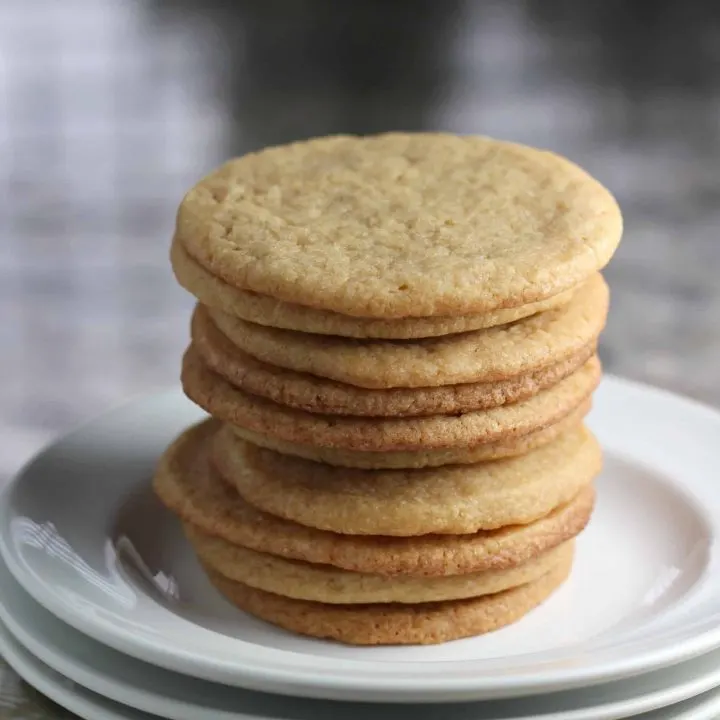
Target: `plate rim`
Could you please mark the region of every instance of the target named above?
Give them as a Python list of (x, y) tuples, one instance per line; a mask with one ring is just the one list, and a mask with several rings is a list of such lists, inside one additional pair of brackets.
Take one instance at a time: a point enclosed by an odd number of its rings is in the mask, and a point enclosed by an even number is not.
[[(43, 662), (20, 642), (4, 623), (0, 620), (0, 654), (10, 669), (29, 685), (52, 702), (86, 720), (141, 720), (137, 715), (138, 711), (102, 696), (76, 682), (70, 680), (70, 687), (61, 681), (69, 679)], [(151, 715), (142, 712), (142, 720), (153, 720)]]
[[(23, 614), (19, 607), (13, 608), (13, 602), (7, 603), (6, 585), (0, 582), (0, 650), (3, 630), (30, 656), (45, 668), (66, 678), (81, 688), (116, 704), (163, 718), (177, 718), (177, 708), (182, 706), (185, 718), (225, 718), (229, 720), (274, 720), (268, 715), (246, 714), (241, 707), (236, 711), (213, 708), (167, 694), (148, 694), (144, 688), (140, 691), (130, 683), (116, 679), (108, 669), (93, 668), (74, 657), (73, 650), (61, 654), (55, 646), (47, 647), (31, 628), (31, 620)], [(586, 706), (578, 710), (553, 710), (533, 717), (550, 720), (587, 720), (591, 718), (615, 718), (630, 712), (634, 715), (667, 709), (716, 689), (720, 701), (720, 666), (713, 665), (692, 678), (675, 685), (664, 684), (637, 695)], [(96, 641), (68, 625), (30, 598), (47, 617), (46, 622), (65, 626), (68, 633), (75, 635), (83, 641), (100, 645)], [(0, 567), (0, 574), (7, 573), (9, 582), (16, 584), (19, 592), (28, 595), (5, 568)], [(126, 662), (147, 665), (144, 661), (122, 654)], [(116, 652), (104, 645), (98, 650)], [(140, 696), (149, 697), (149, 701), (137, 701)], [(520, 720), (529, 720), (530, 716), (525, 713)], [(208, 682), (193, 678), (192, 682)], [(720, 658), (720, 650), (715, 650), (716, 655)], [(610, 682), (608, 690), (615, 684)]]
[[(300, 663), (291, 668), (247, 665), (240, 670), (235, 663), (206, 659), (200, 662), (195, 654), (180, 648), (167, 649), (135, 636), (133, 643), (111, 623), (97, 621), (91, 626), (52, 594), (44, 591), (24, 569), (6, 540), (5, 533), (0, 531), (0, 552), (15, 580), (40, 605), (77, 631), (121, 652), (170, 670), (212, 681), (264, 691), (330, 699), (362, 698), (380, 702), (407, 701), (443, 702), (450, 698), (461, 700), (498, 699), (563, 690), (604, 683), (676, 664), (720, 646), (720, 626), (684, 642), (680, 647), (674, 645), (646, 650), (624, 659), (588, 667), (538, 670), (534, 675), (509, 676), (499, 683), (495, 677), (491, 683), (475, 676), (422, 677), (422, 689), (413, 674), (388, 676), (378, 673), (370, 677), (352, 672), (318, 678), (317, 671), (303, 672)], [(55, 446), (81, 433), (99, 420), (130, 409), (137, 403), (157, 403), (177, 396), (181, 391), (175, 388), (155, 393), (137, 396), (115, 406), (110, 410), (80, 424), (68, 433), (57, 437), (27, 461), (0, 493), (0, 523), (4, 529), (9, 520), (9, 498), (28, 470)], [(712, 405), (643, 383), (606, 374), (602, 383), (619, 391), (641, 392), (703, 414), (712, 422), (720, 423), (720, 413)], [(205, 414), (198, 410), (197, 416), (200, 420)], [(343, 660), (345, 664), (363, 662)]]

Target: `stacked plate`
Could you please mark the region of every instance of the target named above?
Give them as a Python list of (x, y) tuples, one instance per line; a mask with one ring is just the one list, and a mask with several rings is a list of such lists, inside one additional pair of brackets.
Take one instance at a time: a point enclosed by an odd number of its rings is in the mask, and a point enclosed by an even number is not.
[(177, 719), (314, 720), (325, 718), (434, 718), (471, 720), (535, 718), (571, 720), (630, 717), (699, 719), (720, 717), (720, 532), (720, 493), (718, 486), (720, 414), (694, 402), (608, 377), (600, 386), (588, 423), (603, 445), (607, 461), (597, 484), (597, 511), (578, 543), (576, 566), (568, 583), (546, 603), (517, 624), (485, 636), (428, 647), (357, 648), (295, 635), (253, 618), (228, 604), (209, 584), (175, 518), (154, 498), (149, 484), (157, 459), (174, 435), (203, 416), (178, 390), (139, 400), (107, 414), (54, 444), (29, 464), (3, 492), (0, 508), (0, 545), (4, 562), (0, 570), (0, 646), (9, 663), (30, 683), (82, 717), (97, 720), (154, 716)]

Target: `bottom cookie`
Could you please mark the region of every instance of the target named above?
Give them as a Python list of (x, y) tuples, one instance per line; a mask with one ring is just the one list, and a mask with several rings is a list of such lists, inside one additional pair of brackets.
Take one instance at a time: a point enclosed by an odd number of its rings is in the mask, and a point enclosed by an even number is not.
[(548, 573), (536, 580), (515, 588), (494, 594), (469, 599), (412, 605), (382, 604), (352, 606), (334, 605), (292, 599), (255, 589), (225, 577), (206, 567), (209, 578), (218, 591), (241, 610), (284, 629), (308, 636), (333, 640), (352, 645), (413, 645), (436, 644), (491, 632), (517, 621), (543, 602), (568, 579), (572, 566), (572, 556), (568, 554)]

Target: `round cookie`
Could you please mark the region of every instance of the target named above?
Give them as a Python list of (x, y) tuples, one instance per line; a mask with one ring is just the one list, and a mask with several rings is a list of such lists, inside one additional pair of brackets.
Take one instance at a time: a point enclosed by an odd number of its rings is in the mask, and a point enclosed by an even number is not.
[(191, 330), (193, 347), (209, 369), (228, 380), (231, 384), (251, 394), (260, 396), (279, 404), (315, 413), (383, 417), (414, 416), (466, 412), (486, 409), (523, 400), (556, 383), (576, 370), (595, 353), (595, 345), (590, 346), (564, 360), (537, 371), (495, 383), (477, 383), (425, 388), (395, 388), (384, 390), (365, 389), (262, 363), (233, 345), (216, 327), (204, 307), (198, 304), (192, 317)]
[(572, 412), (592, 393), (600, 380), (600, 363), (594, 357), (573, 374), (521, 403), (457, 415), (440, 415), (412, 418), (372, 418), (319, 415), (289, 408), (241, 391), (207, 368), (191, 347), (183, 357), (182, 384), (187, 396), (214, 417), (263, 435), (268, 435), (295, 443), (363, 451), (424, 450), (458, 446), (466, 447), (505, 440), (532, 432), (557, 422)]
[(567, 305), (526, 318), (505, 326), (447, 336), (408, 341), (359, 340), (308, 334), (256, 325), (213, 309), (208, 310), (216, 326), (240, 349), (265, 363), (369, 389), (411, 388), (501, 381), (533, 372), (576, 355), (595, 343), (606, 322), (609, 297), (608, 288), (601, 275), (596, 274), (577, 290)]
[(242, 441), (227, 428), (219, 430), (213, 444), (213, 458), (216, 468), (246, 501), (266, 512), (300, 524), (336, 533), (399, 536), (472, 533), (518, 524), (527, 524), (545, 516), (555, 508), (568, 502), (593, 480), (601, 469), (602, 455), (599, 444), (591, 433), (581, 426), (547, 445), (522, 456), (486, 463), (415, 470), (363, 470), (335, 467), (280, 454)]
[(549, 572), (537, 580), (499, 593), (461, 600), (413, 605), (398, 604), (344, 605), (332, 605), (292, 599), (255, 589), (241, 583), (230, 580), (207, 568), (209, 579), (221, 594), (240, 609), (287, 630), (314, 637), (332, 639), (348, 644), (367, 645), (434, 644), (490, 632), (517, 621), (548, 598), (569, 576), (572, 566), (572, 557), (564, 558)]
[(192, 258), (176, 239), (171, 246), (170, 257), (175, 276), (179, 283), (203, 304), (256, 324), (308, 333), (359, 338), (408, 339), (431, 337), (487, 328), (512, 322), (540, 312), (567, 304), (576, 288), (559, 293), (541, 301), (482, 314), (470, 315), (383, 319), (354, 317), (284, 302), (271, 297), (235, 288), (210, 273)]
[(575, 286), (608, 263), (620, 240), (623, 220), (613, 196), (581, 168), (554, 153), (488, 138), (434, 133), (392, 133), (367, 137), (341, 136), (315, 139), (267, 149), (228, 162), (196, 185), (183, 199), (177, 215), (176, 236), (193, 258), (229, 284), (285, 301), (355, 316), (389, 318), (483, 313), (539, 301)]
[(406, 469), (432, 467), (454, 464), (471, 464), (521, 455), (543, 446), (559, 437), (562, 433), (578, 427), (591, 408), (591, 399), (588, 398), (566, 417), (555, 423), (539, 430), (506, 440), (469, 447), (461, 446), (431, 450), (372, 452), (357, 451), (323, 447), (288, 442), (270, 436), (252, 432), (237, 426), (232, 426), (233, 432), (241, 438), (259, 446), (282, 453), (341, 467), (368, 469)]
[(551, 570), (566, 557), (572, 557), (572, 540), (522, 565), (500, 570), (489, 570), (461, 575), (434, 577), (399, 576), (392, 578), (380, 575), (364, 574), (290, 560), (231, 544), (215, 536), (208, 535), (187, 524), (184, 531), (203, 565), (227, 578), (260, 590), (291, 598), (330, 604), (406, 603), (411, 604), (468, 598), (497, 593), (538, 579)]
[(291, 559), (337, 567), (351, 571), (389, 576), (406, 575), (434, 577), (508, 568), (525, 563), (554, 548), (580, 533), (589, 521), (594, 505), (594, 492), (591, 486), (586, 487), (566, 505), (561, 506), (532, 524), (464, 535), (428, 535), (404, 538), (396, 537), (342, 535), (307, 527), (264, 513), (245, 502), (212, 468), (209, 459), (210, 443), (221, 424), (210, 419), (188, 429), (173, 442), (160, 459), (153, 481), (155, 492), (164, 504), (184, 521), (233, 544)]

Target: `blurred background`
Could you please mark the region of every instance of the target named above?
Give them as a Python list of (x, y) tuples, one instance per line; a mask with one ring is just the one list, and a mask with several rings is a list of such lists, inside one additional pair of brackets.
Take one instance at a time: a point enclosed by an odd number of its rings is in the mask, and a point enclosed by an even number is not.
[(487, 134), (555, 149), (585, 166), (617, 194), (627, 219), (625, 241), (607, 274), (614, 292), (611, 318), (601, 351), (607, 369), (720, 404), (720, 3), (604, 0), (364, 0), (360, 2), (321, 0), (227, 0), (0, 0), (0, 434), (0, 477), (6, 477), (48, 438), (129, 395), (175, 385), (192, 301), (173, 282), (167, 257), (176, 206), (187, 187), (229, 156), (266, 145), (324, 133), (430, 129)]

